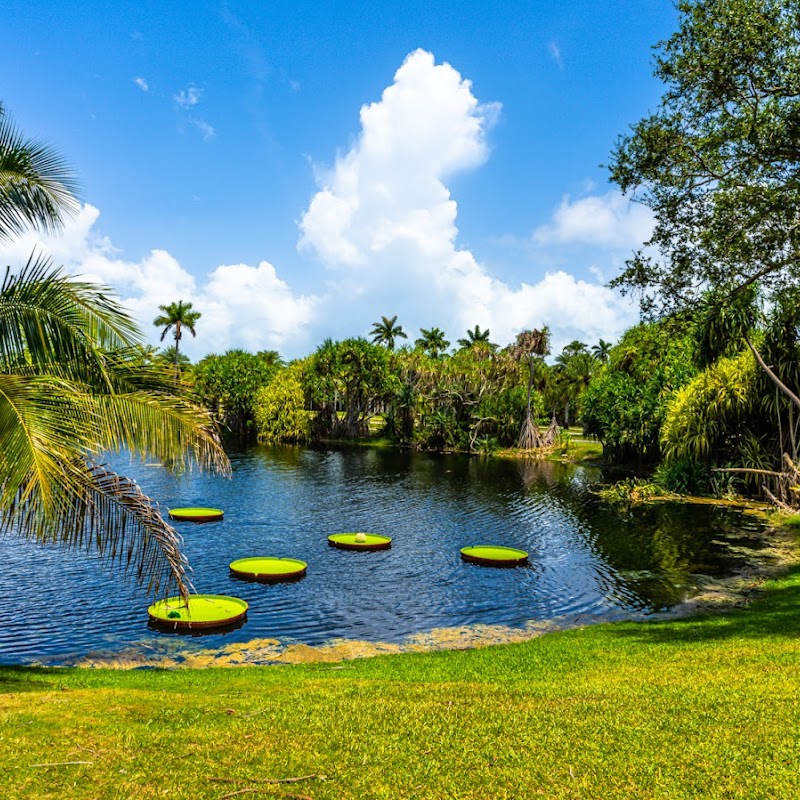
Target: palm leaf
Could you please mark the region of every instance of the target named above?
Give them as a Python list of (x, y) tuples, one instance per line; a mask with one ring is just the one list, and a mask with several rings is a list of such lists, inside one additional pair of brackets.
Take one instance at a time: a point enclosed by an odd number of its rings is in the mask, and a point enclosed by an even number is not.
[(65, 216), (73, 215), (78, 208), (75, 199), (76, 185), (73, 171), (59, 155), (43, 142), (25, 139), (5, 113), (4, 107), (0, 103), (0, 241), (8, 241), (32, 227), (53, 233), (61, 229)]

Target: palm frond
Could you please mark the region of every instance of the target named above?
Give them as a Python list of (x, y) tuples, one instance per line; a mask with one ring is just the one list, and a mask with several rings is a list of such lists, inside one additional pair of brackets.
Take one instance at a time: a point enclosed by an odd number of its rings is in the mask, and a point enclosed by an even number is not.
[(22, 363), (48, 365), (79, 372), (84, 380), (95, 381), (105, 373), (104, 352), (138, 345), (141, 335), (134, 321), (106, 292), (111, 290), (74, 280), (53, 267), (50, 259), (33, 254), (21, 271), (15, 274), (8, 269), (0, 289), (0, 364), (6, 372)]
[(54, 504), (44, 503), (42, 497), (24, 487), (14, 501), (3, 505), (0, 515), (0, 533), (9, 532), (43, 542), (51, 542), (99, 554), (103, 561), (112, 566), (120, 566), (126, 574), (133, 572), (138, 583), (152, 594), (176, 590), (186, 598), (191, 588), (188, 564), (181, 551), (181, 537), (163, 518), (157, 506), (145, 495), (134, 481), (116, 474), (101, 464), (74, 461), (69, 465)]
[(26, 139), (7, 116), (3, 107), (0, 103), (0, 241), (8, 241), (32, 227), (49, 232), (56, 232), (62, 228), (65, 217), (74, 215), (78, 208), (75, 196), (77, 187), (73, 171), (59, 154), (46, 144), (35, 140)]
[(210, 413), (178, 397), (144, 392), (135, 392), (124, 394), (95, 395), (92, 399), (96, 404), (98, 419), (102, 420), (102, 426), (96, 430), (100, 441), (99, 449), (119, 452), (124, 449), (141, 458), (153, 458), (181, 469), (196, 465), (201, 469), (208, 469), (227, 476), (231, 474), (230, 463), (220, 441), (215, 424)]

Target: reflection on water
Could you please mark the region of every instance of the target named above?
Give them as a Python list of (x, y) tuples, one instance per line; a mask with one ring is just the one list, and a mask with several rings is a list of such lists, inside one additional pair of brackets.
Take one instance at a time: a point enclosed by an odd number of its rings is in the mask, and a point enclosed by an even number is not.
[[(610, 618), (662, 610), (682, 601), (695, 586), (695, 575), (727, 575), (742, 563), (743, 555), (760, 546), (760, 525), (739, 511), (708, 506), (657, 505), (623, 513), (602, 504), (589, 488), (603, 477), (596, 468), (538, 461), (500, 461), (369, 449), (329, 450), (260, 447), (233, 454), (234, 480), (193, 474), (176, 477), (152, 465), (118, 464), (164, 507), (208, 505), (225, 509), (224, 522), (203, 524), (179, 523), (198, 592), (239, 596), (250, 604), (247, 622), (235, 630), (193, 638), (173, 637), (181, 648), (212, 648), (261, 638), (312, 646), (335, 639), (398, 643), (425, 632), (474, 625), (520, 627), (553, 619)], [(0, 603), (8, 611), (0, 635), (0, 662), (63, 661), (95, 652), (125, 652), (162, 647), (170, 635), (148, 630), (145, 594), (113, 580), (96, 558), (7, 538), (1, 541)], [(251, 554), (301, 558), (309, 563), (307, 577), (299, 582), (269, 585), (236, 581), (229, 576), (228, 563)], [(529, 565), (504, 571), (463, 563), (458, 555), (461, 546), (494, 543), (528, 550)], [(393, 536), (392, 550), (367, 553), (340, 550), (326, 546), (329, 533), (361, 530)]]

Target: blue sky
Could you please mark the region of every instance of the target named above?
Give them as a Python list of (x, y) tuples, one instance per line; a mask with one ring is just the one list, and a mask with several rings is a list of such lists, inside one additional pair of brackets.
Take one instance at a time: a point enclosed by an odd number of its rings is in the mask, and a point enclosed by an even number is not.
[(80, 176), (82, 211), (60, 238), (27, 235), (0, 253), (5, 261), (20, 263), (34, 245), (46, 249), (66, 268), (114, 286), (155, 343), (159, 334), (151, 324), (160, 303), (188, 299), (203, 313), (196, 340), (184, 342), (192, 357), (232, 347), (279, 350), (286, 357), (304, 356), (325, 338), (367, 334), (373, 320), (396, 314), (413, 340), (421, 327), (440, 326), (453, 342), (474, 324), (491, 328), (494, 340), (505, 345), (520, 328), (550, 325), (557, 349), (571, 339), (615, 338), (636, 319), (635, 309), (604, 286), (651, 230), (648, 212), (618, 195), (603, 169), (617, 136), (656, 105), (663, 89), (652, 76), (653, 45), (676, 27), (676, 11), (668, 1), (547, 3), (433, 2), (355, 4), (286, 2), (59, 3), (5, 0), (0, 57), (0, 100), (25, 134), (46, 140), (68, 157)]

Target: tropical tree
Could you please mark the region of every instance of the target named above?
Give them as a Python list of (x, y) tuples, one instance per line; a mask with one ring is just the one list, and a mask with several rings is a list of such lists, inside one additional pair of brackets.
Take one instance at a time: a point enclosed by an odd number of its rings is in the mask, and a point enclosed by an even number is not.
[(545, 326), (541, 329), (533, 329), (521, 332), (517, 335), (515, 344), (510, 347), (511, 355), (518, 361), (525, 364), (527, 368), (527, 393), (525, 415), (520, 431), (517, 444), (518, 448), (526, 450), (540, 447), (543, 443), (540, 431), (531, 413), (531, 400), (537, 368), (543, 364), (542, 359), (550, 352), (549, 343), (550, 330)]
[[(796, 178), (800, 162), (797, 119), (800, 108), (800, 39), (797, 35), (797, 3), (793, 0), (681, 0), (678, 31), (659, 47), (655, 73), (667, 86), (657, 111), (638, 122), (629, 134), (620, 138), (611, 159), (611, 178), (626, 192), (631, 192), (654, 212), (655, 228), (647, 248), (637, 253), (612, 284), (641, 294), (644, 312), (683, 311), (695, 307), (703, 292), (722, 290), (729, 298), (754, 285), (768, 302), (777, 302), (781, 293), (793, 290), (800, 278), (800, 184)], [(746, 332), (743, 338), (761, 368), (777, 388), (800, 410), (800, 396), (790, 391), (757, 351)]]
[(17, 275), (7, 271), (0, 295), (0, 530), (43, 541), (98, 550), (104, 558), (130, 570), (154, 592), (161, 587), (176, 587), (184, 596), (190, 590), (179, 538), (133, 481), (114, 473), (104, 462), (105, 453), (122, 451), (181, 467), (193, 463), (227, 472), (230, 468), (208, 413), (172, 394), (172, 382), (159, 367), (142, 364), (141, 335), (133, 321), (109, 295), (109, 290), (68, 278), (44, 259), (33, 257)]
[(420, 349), (434, 359), (437, 359), (445, 353), (451, 343), (446, 339), (443, 331), (437, 327), (433, 327), (430, 329), (420, 329), (421, 336), (415, 341), (415, 348)]
[(255, 437), (256, 431), (254, 426), (256, 397), (260, 389), (268, 385), (280, 369), (281, 357), (274, 351), (265, 351), (255, 354), (239, 349), (232, 349), (221, 355), (211, 354), (201, 359), (194, 368), (192, 393), (198, 402), (211, 410), (217, 421), (242, 440)]
[(181, 372), (186, 371), (192, 364), (191, 359), (184, 353), (177, 353), (174, 344), (160, 350), (156, 351), (153, 360), (161, 364), (170, 365), (173, 369), (177, 359), (178, 366)]
[[(318, 430), (322, 433), (328, 433), (349, 438), (366, 435), (368, 431), (368, 421), (392, 396), (398, 387), (397, 381), (390, 369), (389, 355), (385, 349), (359, 337), (336, 342), (327, 339), (311, 357), (305, 375), (309, 393), (321, 409), (317, 417)], [(344, 418), (340, 421), (336, 410), (339, 404), (343, 406)]]
[(482, 331), (478, 325), (475, 325), (474, 329), (468, 330), (466, 338), (460, 338), (457, 342), (460, 348), (465, 349), (477, 346), (493, 350), (497, 350), (497, 345), (490, 342), (490, 331), (488, 328)]
[(661, 430), (669, 401), (673, 394), (692, 379), (697, 372), (692, 356), (695, 343), (686, 325), (677, 320), (669, 319), (659, 323), (643, 323), (628, 330), (610, 352), (609, 362), (596, 373), (582, 398), (582, 421), (584, 433), (595, 436), (602, 442), (605, 456), (610, 460), (621, 462), (656, 462), (661, 456)]
[(598, 361), (588, 351), (585, 344), (577, 341), (573, 341), (563, 349), (561, 354), (556, 357), (552, 377), (548, 387), (550, 398), (554, 401), (553, 406), (559, 405), (562, 410), (562, 418), (565, 428), (570, 426), (570, 410), (579, 403), (581, 397), (588, 385)]
[(192, 303), (185, 303), (181, 300), (174, 302), (167, 305), (160, 305), (159, 308), (163, 313), (154, 320), (153, 324), (158, 327), (163, 327), (160, 339), (163, 341), (167, 333), (172, 329), (175, 342), (175, 357), (174, 361), (176, 381), (180, 376), (179, 346), (183, 333), (184, 326), (193, 336), (196, 336), (195, 326), (201, 317), (201, 313), (193, 310)]
[(269, 384), (259, 389), (254, 402), (254, 415), (259, 440), (272, 443), (303, 443), (310, 438), (311, 430), (309, 413), (306, 409), (303, 375), (306, 366), (303, 361), (294, 363), (278, 372)]
[(397, 338), (408, 339), (407, 335), (403, 330), (402, 326), (396, 323), (398, 317), (396, 315), (390, 318), (382, 316), (381, 321), (373, 323), (373, 327), (370, 333), (373, 343), (384, 345), (390, 350), (394, 349)]
[(50, 232), (58, 232), (66, 219), (77, 211), (78, 205), (75, 199), (76, 183), (73, 173), (62, 157), (48, 146), (38, 141), (25, 138), (7, 116), (3, 104), (0, 102), (0, 241), (8, 241), (31, 227)]

